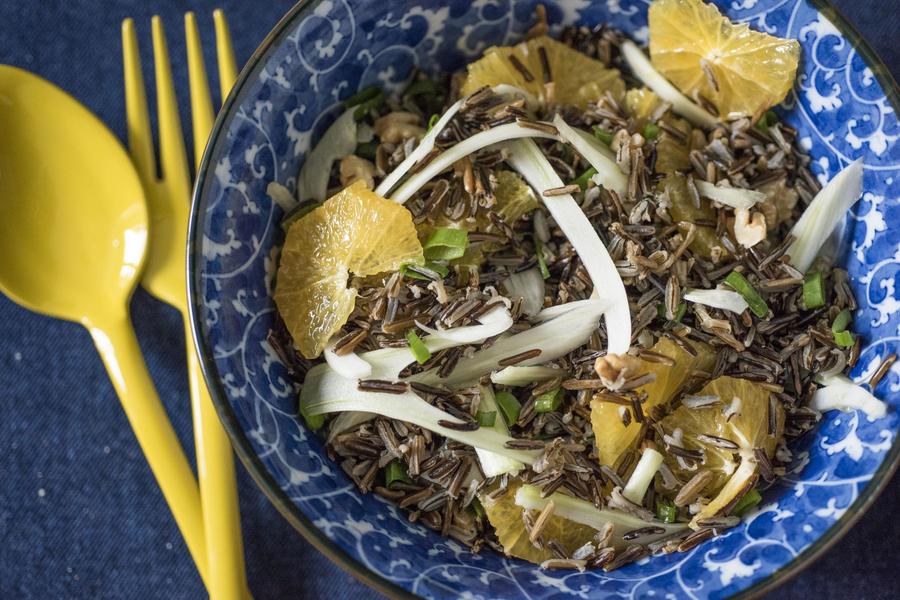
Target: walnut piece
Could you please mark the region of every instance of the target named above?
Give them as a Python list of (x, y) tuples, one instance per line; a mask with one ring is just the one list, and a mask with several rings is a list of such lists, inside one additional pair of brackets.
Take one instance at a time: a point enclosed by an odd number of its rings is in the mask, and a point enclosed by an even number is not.
[(749, 209), (737, 208), (734, 211), (735, 215), (734, 228), (735, 237), (737, 242), (744, 247), (749, 248), (766, 239), (767, 230), (765, 216), (760, 212), (753, 212), (751, 217)]
[(348, 155), (341, 160), (339, 170), (341, 185), (345, 187), (358, 180), (363, 181), (368, 189), (374, 189), (374, 175), (375, 167), (371, 162), (355, 155)]
[(423, 135), (426, 131), (419, 124), (420, 120), (419, 116), (411, 112), (399, 111), (394, 111), (376, 120), (374, 126), (374, 131), (383, 142), (387, 142), (393, 144), (398, 144), (406, 139)]

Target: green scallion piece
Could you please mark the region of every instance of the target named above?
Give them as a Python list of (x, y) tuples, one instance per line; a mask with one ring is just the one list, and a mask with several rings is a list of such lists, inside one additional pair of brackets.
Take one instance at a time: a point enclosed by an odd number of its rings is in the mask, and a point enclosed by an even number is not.
[(480, 426), (489, 428), (494, 426), (496, 421), (496, 411), (479, 411), (476, 416), (476, 420)]
[[(676, 309), (672, 322), (680, 323), (686, 312), (687, 308), (687, 304), (684, 302), (680, 302)], [(663, 319), (668, 320), (666, 316), (666, 311), (664, 303), (658, 303), (658, 316)]]
[(511, 393), (507, 391), (500, 391), (495, 393), (495, 400), (507, 424), (510, 425), (514, 424), (518, 418), (521, 409), (521, 405), (515, 396)]
[(584, 191), (587, 187), (588, 182), (593, 175), (597, 174), (597, 170), (592, 166), (585, 171), (571, 183), (577, 184)]
[(412, 482), (407, 473), (407, 468), (405, 464), (399, 460), (395, 459), (385, 467), (385, 487), (389, 488), (394, 482), (399, 481), (407, 483), (412, 483)]
[(427, 130), (426, 132), (430, 132), (440, 119), (440, 115), (438, 114), (433, 114), (429, 119), (428, 123)]
[(410, 96), (429, 95), (436, 95), (440, 93), (440, 91), (434, 81), (425, 77), (424, 79), (419, 79), (411, 83), (404, 92), (404, 95)]
[(659, 519), (665, 523), (674, 523), (677, 518), (677, 509), (673, 502), (669, 499), (660, 497), (656, 501), (656, 514)]
[(373, 141), (358, 144), (355, 153), (356, 155), (367, 160), (373, 161), (376, 159), (376, 155), (378, 144)]
[(539, 395), (534, 402), (534, 410), (538, 413), (545, 413), (552, 412), (558, 409), (562, 402), (563, 396), (563, 391), (561, 386), (558, 386), (549, 391)]
[(772, 110), (768, 110), (765, 115), (766, 120), (768, 127), (776, 124), (780, 121), (777, 113)]
[(381, 88), (374, 86), (369, 86), (360, 90), (355, 94), (351, 96), (344, 101), (344, 105), (347, 109), (364, 103), (382, 94)]
[(855, 342), (855, 339), (853, 335), (850, 331), (844, 330), (833, 334), (835, 342), (838, 346), (845, 348), (849, 348), (853, 346)]
[[(411, 268), (417, 266), (412, 264), (402, 264), (399, 270), (402, 276), (414, 279), (426, 281), (431, 281), (432, 279), (425, 275), (416, 271)], [(426, 262), (424, 267), (437, 273), (441, 278), (445, 278), (449, 273), (449, 268), (442, 264), (434, 262)]]
[(539, 270), (541, 275), (544, 280), (549, 279), (550, 273), (543, 252), (543, 244), (535, 237), (534, 239), (536, 248), (535, 249), (538, 262)]
[(594, 136), (602, 142), (607, 145), (611, 144), (613, 138), (613, 134), (607, 131), (598, 125), (594, 125), (593, 130)]
[(822, 307), (825, 303), (825, 292), (822, 272), (818, 272), (807, 273), (804, 278), (802, 293), (803, 304), (806, 309), (810, 310)]
[(757, 291), (744, 276), (744, 275), (737, 271), (732, 271), (725, 279), (725, 283), (727, 284), (744, 297), (748, 304), (751, 311), (758, 317), (763, 318), (768, 314), (769, 309), (766, 303)]
[(423, 341), (413, 330), (409, 330), (405, 336), (412, 354), (415, 359), (420, 365), (426, 363), (431, 356), (431, 353)]
[(380, 108), (385, 101), (385, 97), (379, 89), (377, 95), (357, 105), (354, 114), (354, 118), (358, 121), (362, 120), (370, 111)]
[(324, 424), (325, 420), (325, 414), (315, 415), (307, 415), (303, 409), (302, 404), (301, 407), (300, 412), (307, 426), (311, 431), (315, 431), (321, 428)]
[(835, 317), (831, 327), (832, 333), (836, 334), (847, 330), (852, 320), (852, 316), (849, 309), (845, 308)]
[(462, 257), (468, 245), (468, 233), (465, 229), (445, 228), (439, 228), (434, 231), (423, 246), (425, 258), (429, 260), (450, 260)]
[(660, 132), (660, 127), (654, 123), (648, 122), (645, 126), (643, 132), (643, 137), (648, 140), (654, 140), (659, 136)]
[(474, 497), (469, 505), (476, 517), (477, 518), (483, 520), (486, 518), (486, 514), (482, 505), (477, 497)]
[(754, 488), (745, 494), (737, 503), (730, 513), (737, 516), (742, 516), (753, 507), (760, 503), (762, 497), (758, 490)]

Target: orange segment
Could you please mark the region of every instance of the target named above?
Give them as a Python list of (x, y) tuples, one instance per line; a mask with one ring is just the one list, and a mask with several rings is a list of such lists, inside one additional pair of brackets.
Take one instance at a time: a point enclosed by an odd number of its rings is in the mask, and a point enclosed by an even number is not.
[(346, 287), (350, 273), (363, 277), (399, 269), (402, 263), (423, 263), (423, 252), (409, 211), (401, 205), (378, 196), (359, 181), (346, 188), (291, 225), (282, 252), (274, 298), (279, 311), (297, 347), (305, 357), (311, 359), (320, 355), (326, 343), (346, 322), (354, 307), (357, 290)]
[[(483, 495), (481, 500), (488, 519), (495, 530), (497, 538), (507, 555), (512, 556), (535, 563), (540, 563), (555, 556), (548, 548), (538, 549), (530, 541), (522, 520), (523, 508), (515, 504), (515, 496), (520, 484), (511, 482), (508, 491), (495, 501)], [(570, 554), (593, 538), (597, 531), (591, 527), (553, 515), (548, 520), (542, 532), (543, 540), (556, 540)], [(537, 511), (533, 511), (532, 516), (537, 517)]]
[[(513, 85), (529, 92), (545, 103), (569, 104), (585, 108), (588, 103), (597, 101), (609, 89), (617, 100), (624, 96), (625, 85), (617, 70), (607, 68), (601, 63), (565, 45), (546, 36), (541, 36), (511, 47), (492, 47), (485, 51), (484, 58), (468, 65), (468, 75), (462, 89), (463, 95), (471, 93), (484, 86), (495, 86), (501, 84)], [(548, 88), (544, 83), (544, 71), (540, 55), (540, 47), (546, 52), (552, 79), (552, 92), (548, 94)], [(516, 67), (517, 60), (527, 73)]]
[[(647, 400), (642, 404), (643, 413), (648, 414), (656, 406), (666, 406), (686, 382), (694, 370), (710, 370), (714, 364), (715, 356), (710, 347), (697, 342), (691, 342), (698, 356), (692, 356), (675, 343), (667, 338), (661, 338), (650, 350), (666, 356), (676, 361), (673, 366), (643, 361), (641, 372), (647, 372), (656, 374), (656, 380), (638, 389), (648, 394)], [(642, 425), (633, 420), (628, 426), (624, 425), (619, 413), (619, 404), (595, 399), (591, 401), (591, 421), (600, 463), (614, 468), (624, 454), (635, 445)]]
[(689, 97), (698, 92), (713, 102), (722, 117), (729, 119), (756, 114), (782, 101), (793, 85), (798, 64), (800, 48), (797, 40), (786, 40), (751, 30), (746, 23), (734, 23), (722, 16), (716, 7), (701, 0), (654, 0), (649, 9), (650, 50), (653, 66)]

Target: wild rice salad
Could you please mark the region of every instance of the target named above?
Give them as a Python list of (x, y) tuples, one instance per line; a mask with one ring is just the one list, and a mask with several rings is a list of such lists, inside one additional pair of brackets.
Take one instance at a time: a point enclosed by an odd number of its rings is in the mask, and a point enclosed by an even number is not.
[[(822, 410), (852, 407), (883, 415), (884, 405), (843, 375), (859, 358), (861, 340), (849, 330), (856, 305), (846, 271), (830, 265), (829, 234), (861, 192), (862, 165), (854, 162), (822, 188), (797, 144), (797, 132), (770, 110), (789, 93), (797, 66), (799, 46), (729, 22), (701, 0), (656, 0), (650, 7), (650, 58), (620, 32), (608, 27), (567, 27), (551, 39), (542, 7), (522, 44), (490, 49), (464, 72), (435, 77), (416, 72), (405, 91), (394, 98), (372, 87), (353, 95), (307, 159), (294, 194), (273, 183), (268, 193), (287, 210), (275, 296), (281, 319), (268, 338), (301, 387), (299, 409), (308, 427), (326, 436), (328, 453), (364, 493), (373, 492), (406, 510), (409, 518), (479, 551), (486, 547), (552, 568), (614, 569), (652, 553), (683, 552), (739, 523), (791, 461), (790, 442), (815, 426)], [(705, 28), (719, 31), (718, 48), (701, 35)], [(891, 356), (873, 378), (878, 379), (890, 368)]]

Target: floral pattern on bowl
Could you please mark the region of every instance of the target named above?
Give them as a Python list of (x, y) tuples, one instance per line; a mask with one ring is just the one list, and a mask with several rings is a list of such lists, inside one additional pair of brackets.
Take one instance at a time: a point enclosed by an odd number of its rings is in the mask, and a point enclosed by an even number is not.
[[(900, 457), (897, 442), (900, 371), (892, 369), (877, 390), (892, 406), (887, 416), (874, 422), (861, 413), (828, 413), (818, 429), (794, 448), (795, 465), (745, 523), (687, 553), (647, 558), (612, 573), (549, 571), (487, 551), (475, 556), (461, 545), (408, 521), (401, 511), (373, 495), (360, 495), (338, 465), (326, 458), (320, 438), (306, 430), (297, 414), (296, 388), (265, 339), (275, 314), (271, 286), (281, 234), (281, 211), (264, 193), (271, 180), (292, 188), (306, 152), (340, 110), (340, 100), (370, 84), (399, 90), (414, 65), (430, 71), (458, 69), (490, 45), (516, 43), (531, 23), (535, 1), (467, 0), (376, 3), (359, 0), (315, 0), (300, 4), (280, 26), (245, 73), (218, 123), (201, 174), (192, 222), (190, 271), (194, 320), (212, 393), (237, 449), (260, 484), (294, 524), (352, 570), (386, 590), (429, 597), (514, 598), (599, 598), (616, 597), (717, 598), (768, 585), (773, 575), (825, 545), (870, 500), (872, 488), (883, 484)], [(888, 95), (898, 97), (889, 80), (821, 10), (806, 0), (732, 0), (718, 3), (726, 15), (772, 34), (800, 39), (803, 50), (802, 70), (783, 114), (813, 158), (812, 170), (823, 182), (857, 157), (865, 158), (864, 196), (847, 217), (842, 256), (860, 304), (854, 327), (868, 342), (853, 375), (863, 380), (900, 342), (900, 230), (887, 224), (900, 222), (900, 153), (896, 144), (900, 128)], [(639, 0), (564, 0), (545, 3), (552, 24), (612, 24), (645, 43), (647, 2)]]

